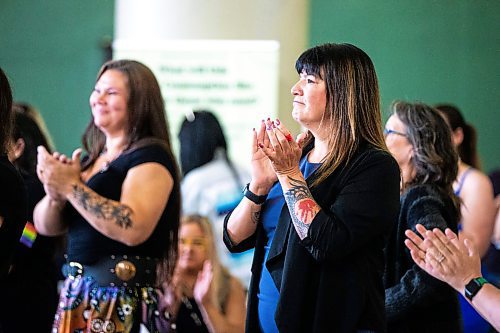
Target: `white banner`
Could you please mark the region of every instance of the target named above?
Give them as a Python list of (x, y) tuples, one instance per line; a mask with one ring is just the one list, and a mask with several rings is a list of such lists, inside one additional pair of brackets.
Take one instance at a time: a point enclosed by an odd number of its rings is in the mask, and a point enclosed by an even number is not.
[(238, 164), (248, 165), (252, 129), (260, 124), (260, 119), (277, 118), (278, 94), (279, 43), (275, 41), (209, 40), (153, 40), (149, 41), (127, 40), (116, 40), (113, 45), (115, 59), (131, 59), (139, 61), (150, 67), (159, 81), (165, 101), (174, 147), (178, 147), (177, 133), (185, 116), (194, 110), (203, 109), (210, 110), (216, 114), (225, 132), (231, 158)]

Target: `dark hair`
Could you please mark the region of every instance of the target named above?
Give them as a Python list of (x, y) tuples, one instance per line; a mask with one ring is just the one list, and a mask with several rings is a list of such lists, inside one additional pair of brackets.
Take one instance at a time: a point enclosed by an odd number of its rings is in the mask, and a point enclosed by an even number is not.
[(12, 125), (12, 91), (7, 77), (3, 70), (0, 67), (0, 153), (7, 153), (9, 146), (11, 137)]
[(185, 175), (192, 170), (201, 166), (213, 160), (216, 150), (220, 147), (225, 153), (227, 150), (227, 143), (221, 126), (215, 115), (209, 111), (202, 110), (200, 111), (195, 111), (183, 121), (178, 135), (180, 143), (180, 162), (183, 175)]
[(45, 138), (47, 146), (46, 147), (48, 151), (54, 151), (54, 144), (51, 136), (47, 128), (46, 124), (44, 120), (37, 109), (32, 105), (28, 103), (20, 101), (13, 102), (13, 108), (17, 111), (15, 112), (20, 112), (28, 116), (34, 120), (42, 134)]
[(182, 172), (185, 177), (191, 171), (208, 163), (214, 159), (217, 150), (219, 150), (231, 171), (236, 182), (241, 187), (240, 179), (236, 170), (227, 153), (228, 147), (223, 130), (217, 118), (211, 111), (204, 110), (195, 111), (191, 114), (182, 122), (178, 137), (180, 144), (180, 157)]
[(427, 105), (422, 103), (412, 103), (401, 101), (394, 101), (391, 107), (393, 113), (407, 126), (406, 133), (407, 138), (413, 147), (414, 153), (412, 161), (416, 174), (412, 181), (404, 185), (430, 184), (434, 184), (450, 197), (458, 208), (458, 199), (454, 194), (452, 186), (457, 176), (458, 168), (458, 156), (456, 151), (453, 146), (450, 129), (443, 118), (438, 111)]
[[(127, 104), (128, 117), (127, 150), (132, 150), (150, 144), (159, 144), (165, 149), (172, 161), (177, 165), (172, 150), (164, 103), (159, 84), (151, 70), (142, 63), (131, 60), (113, 60), (105, 63), (98, 72), (96, 83), (107, 70), (115, 70), (124, 74), (127, 79), (127, 85), (129, 93), (129, 98)], [(178, 254), (178, 234), (180, 215), (180, 203), (179, 172), (175, 169), (175, 174), (171, 174), (174, 180), (174, 187), (171, 194), (174, 212), (169, 218), (168, 228), (169, 242), (164, 254), (164, 261), (158, 273), (168, 280), (172, 277)], [(82, 139), (83, 145), (89, 153), (89, 158), (84, 167), (92, 164), (99, 156), (105, 147), (105, 136), (95, 124), (92, 116)]]
[(24, 149), (20, 157), (16, 159), (13, 163), (20, 171), (32, 175), (36, 175), (37, 153), (37, 146), (43, 146), (50, 152), (49, 144), (47, 139), (34, 119), (19, 109), (14, 106), (14, 120), (13, 133), (12, 137), (14, 141), (21, 139), (24, 141)]
[[(387, 151), (382, 131), (379, 90), (377, 77), (373, 63), (365, 52), (351, 44), (324, 44), (310, 49), (301, 54), (296, 63), (295, 67), (298, 73), (306, 72), (307, 74), (316, 76), (325, 81), (327, 99), (325, 117), (330, 120), (330, 135), (328, 139), (328, 144), (331, 149), (325, 160), (317, 172), (317, 176), (312, 185), (316, 185), (331, 174), (340, 164), (348, 161), (359, 147), (361, 143), (366, 142), (379, 149)], [(310, 134), (304, 145), (306, 150), (313, 138)]]
[(461, 127), (463, 134), (463, 139), (461, 143), (457, 148), (461, 160), (465, 163), (472, 166), (477, 169), (480, 169), (480, 162), (478, 157), (476, 143), (477, 145), (477, 134), (475, 128), (466, 122), (459, 109), (455, 106), (448, 104), (439, 104), (434, 107), (442, 113), (446, 118), (450, 127), (454, 131)]

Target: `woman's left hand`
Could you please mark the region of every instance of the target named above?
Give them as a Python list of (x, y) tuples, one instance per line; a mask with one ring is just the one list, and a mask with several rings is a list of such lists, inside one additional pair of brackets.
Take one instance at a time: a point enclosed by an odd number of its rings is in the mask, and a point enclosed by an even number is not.
[(270, 142), (270, 146), (267, 147), (262, 145), (259, 147), (270, 160), (277, 175), (288, 175), (298, 173), (300, 172), (299, 163), (302, 152), (302, 141), (296, 142), (293, 138), (289, 130), (278, 120), (275, 122), (268, 120), (266, 122), (266, 134), (268, 135)]
[(45, 188), (50, 192), (60, 197), (67, 198), (70, 193), (71, 193), (73, 185), (80, 182), (80, 173), (81, 169), (80, 162), (81, 149), (78, 149), (73, 152), (71, 160), (64, 155), (56, 154), (51, 155), (43, 146), (38, 147), (37, 166), (37, 173)]
[(193, 295), (195, 299), (198, 304), (208, 304), (212, 301), (211, 297), (211, 293), (213, 276), (212, 264), (207, 259), (203, 265), (202, 269), (199, 273), (194, 288)]

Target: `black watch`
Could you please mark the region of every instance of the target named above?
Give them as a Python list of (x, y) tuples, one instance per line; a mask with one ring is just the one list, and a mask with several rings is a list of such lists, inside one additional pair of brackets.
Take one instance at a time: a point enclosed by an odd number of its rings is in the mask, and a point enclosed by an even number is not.
[(243, 195), (251, 201), (256, 204), (259, 205), (263, 204), (266, 200), (267, 198), (267, 194), (265, 195), (257, 195), (251, 191), (250, 192), (249, 186), (249, 182), (245, 187), (243, 191)]
[(477, 294), (484, 284), (488, 283), (488, 281), (482, 277), (478, 277), (471, 280), (465, 287), (465, 295), (469, 301), (472, 301), (473, 297)]

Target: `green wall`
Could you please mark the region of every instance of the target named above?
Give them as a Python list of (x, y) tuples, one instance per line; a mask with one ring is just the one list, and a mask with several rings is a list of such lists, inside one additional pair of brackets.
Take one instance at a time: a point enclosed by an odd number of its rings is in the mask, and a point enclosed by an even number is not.
[(467, 121), (477, 128), (479, 139), (479, 150), (484, 170), (488, 171), (500, 165), (500, 0), (447, 0), (395, 1), (351, 0), (336, 1), (328, 0), (311, 0), (310, 45), (328, 42), (347, 42), (357, 45), (370, 55), (376, 67), (380, 83), (384, 113), (387, 117), (390, 102), (395, 99), (417, 100), (429, 103), (452, 102), (462, 110)]
[[(485, 171), (500, 166), (500, 112), (498, 108), (500, 102), (500, 2), (496, 0), (423, 0), (419, 1), (327, 0), (311, 0), (310, 45), (327, 42), (350, 42), (364, 49), (373, 59), (379, 76), (384, 110), (387, 114), (390, 102), (395, 99), (420, 100), (428, 103), (453, 102), (461, 108), (467, 120), (477, 128), (479, 135), (479, 149)], [(103, 39), (113, 36), (114, 0), (71, 0), (25, 1), (0, 0), (0, 65), (10, 77), (16, 99), (32, 103), (40, 110), (45, 119), (59, 150), (67, 154), (80, 145), (80, 137), (89, 118), (88, 98), (98, 69), (102, 63), (104, 55), (101, 46)]]
[(29, 0), (18, 1), (14, 0), (0, 0), (0, 65), (9, 76), (13, 89), (15, 99), (28, 102), (38, 108), (45, 120), (58, 150), (70, 154), (75, 148), (80, 146), (80, 138), (90, 117), (88, 99), (94, 84), (96, 74), (105, 57), (101, 45), (104, 39), (113, 35), (114, 0), (49, 0), (45, 1)]

